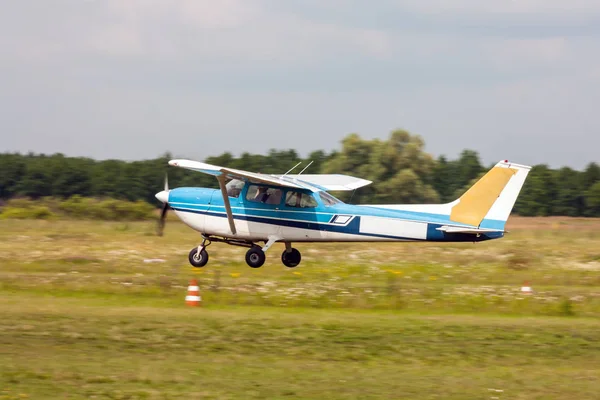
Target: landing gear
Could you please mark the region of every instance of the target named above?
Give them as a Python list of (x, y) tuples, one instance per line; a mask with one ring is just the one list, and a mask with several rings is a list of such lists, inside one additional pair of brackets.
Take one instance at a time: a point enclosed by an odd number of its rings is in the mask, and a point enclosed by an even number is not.
[(188, 258), (191, 265), (198, 268), (205, 266), (207, 264), (209, 257), (206, 248), (212, 243), (205, 237), (201, 245), (192, 249), (189, 254)]
[(296, 249), (291, 247), (288, 249), (286, 243), (286, 250), (284, 250), (281, 256), (282, 263), (287, 267), (291, 268), (295, 267), (299, 264), (301, 260), (301, 256), (300, 252)]
[(294, 268), (299, 264), (301, 260), (301, 256), (300, 252), (296, 249), (292, 247), (291, 242), (285, 242), (286, 249), (283, 252), (281, 256), (282, 263), (289, 268)]
[[(206, 248), (210, 245), (212, 241), (225, 243), (231, 245), (245, 247), (249, 248), (245, 257), (246, 263), (253, 268), (259, 268), (265, 263), (267, 250), (281, 238), (274, 236), (269, 237), (262, 248), (253, 241), (203, 235), (203, 241), (199, 246), (192, 249), (189, 254), (189, 261), (192, 266), (199, 268), (204, 266), (208, 263), (209, 257)], [(286, 249), (281, 256), (282, 263), (287, 267), (293, 268), (299, 265), (301, 261), (301, 255), (299, 251), (291, 246), (291, 242), (285, 242)]]
[(199, 252), (197, 246), (190, 251), (189, 256), (189, 261), (192, 266), (200, 268), (206, 265), (208, 261), (209, 257), (207, 252), (203, 247)]
[(266, 258), (264, 251), (258, 246), (254, 245), (247, 251), (245, 259), (248, 265), (253, 268), (257, 268), (261, 267), (264, 263)]

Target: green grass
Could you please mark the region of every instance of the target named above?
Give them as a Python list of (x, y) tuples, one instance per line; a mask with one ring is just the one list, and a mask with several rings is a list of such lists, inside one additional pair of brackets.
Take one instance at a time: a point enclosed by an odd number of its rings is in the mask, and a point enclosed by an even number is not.
[[(245, 249), (219, 244), (209, 246), (210, 262), (204, 269), (194, 269), (187, 263), (187, 253), (200, 239), (196, 233), (182, 224), (170, 220), (163, 237), (154, 236), (154, 224), (150, 222), (28, 221), (0, 221), (0, 289), (33, 293), (51, 292), (61, 296), (109, 296), (113, 293), (165, 298), (178, 302), (191, 277), (198, 280), (208, 302), (223, 305), (257, 305), (261, 306), (403, 310), (427, 313), (469, 313), (554, 316), (561, 315), (600, 316), (600, 263), (597, 259), (600, 246), (600, 225), (597, 220), (570, 220), (547, 226), (544, 219), (532, 219), (539, 222), (530, 227), (521, 228), (517, 225), (506, 238), (492, 242), (453, 244), (419, 243), (401, 244), (297, 244), (303, 255), (302, 265), (294, 269), (284, 268), (279, 259), (283, 246), (278, 244), (269, 251), (266, 265), (254, 271), (243, 262)], [(519, 290), (526, 282), (535, 289), (533, 295), (523, 296)], [(532, 220), (521, 219), (521, 224), (533, 224)]]
[[(209, 247), (210, 261), (204, 269), (192, 269), (187, 262), (187, 254), (200, 238), (195, 232), (171, 219), (162, 238), (155, 236), (152, 222), (31, 221), (0, 220), (0, 400), (25, 398), (172, 399), (288, 399), (597, 399), (600, 391), (600, 303), (599, 220), (551, 219), (515, 219), (506, 239), (478, 244), (298, 244), (304, 258), (300, 267), (287, 270), (278, 259), (284, 246), (275, 246), (268, 252), (266, 265), (256, 271), (244, 265), (244, 249), (215, 244)], [(198, 279), (203, 301), (202, 308), (185, 307), (184, 299), (190, 278)], [(525, 281), (536, 291), (530, 296), (519, 293)]]
[(305, 398), (349, 399), (354, 398), (461, 399), (595, 399), (600, 388), (597, 377), (600, 372), (600, 324), (595, 319), (477, 317), (471, 316), (424, 316), (380, 311), (284, 309), (269, 307), (217, 307), (187, 308), (183, 306), (163, 307), (119, 305), (97, 299), (27, 298), (16, 295), (4, 295), (1, 300), (0, 349), (0, 386), (5, 388), (4, 398), (70, 398), (157, 399), (182, 397), (214, 399)]

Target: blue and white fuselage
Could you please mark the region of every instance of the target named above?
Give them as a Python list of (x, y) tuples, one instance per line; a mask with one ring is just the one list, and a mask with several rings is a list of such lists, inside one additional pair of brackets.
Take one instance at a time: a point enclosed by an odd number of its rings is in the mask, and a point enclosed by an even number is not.
[[(503, 221), (488, 221), (501, 230), (488, 231), (482, 230), (480, 235), (447, 232), (438, 229), (448, 225), (470, 227), (449, 220), (449, 216), (406, 210), (393, 210), (371, 206), (352, 205), (340, 202), (326, 206), (318, 193), (304, 192), (307, 196), (312, 196), (317, 206), (300, 208), (288, 205), (284, 202), (287, 191), (283, 195), (279, 204), (266, 204), (246, 200), (247, 187), (242, 190), (239, 197), (230, 197), (229, 199), (237, 231), (235, 237), (251, 241), (262, 241), (274, 236), (293, 242), (369, 241), (478, 241), (503, 237), (502, 227)], [(185, 188), (171, 189), (168, 199), (168, 203), (182, 221), (196, 231), (209, 235), (228, 237), (231, 233), (223, 200), (219, 189)]]
[[(265, 259), (264, 253), (276, 242), (284, 242), (286, 247), (281, 259), (286, 266), (295, 267), (300, 261), (299, 251), (291, 247), (292, 242), (355, 242), (400, 241), (475, 242), (504, 237), (504, 227), (527, 175), (531, 167), (501, 161), (457, 200), (443, 204), (379, 205), (346, 205), (327, 191), (355, 190), (372, 182), (346, 175), (268, 175), (220, 167), (188, 160), (172, 160), (168, 164), (216, 176), (220, 189), (185, 187), (169, 190), (167, 186), (155, 196), (164, 203), (162, 222), (169, 207), (186, 224), (203, 235), (205, 242), (190, 252), (190, 262), (197, 267), (207, 263), (206, 243), (214, 240), (249, 247), (246, 262), (253, 267), (260, 267)], [(266, 243), (261, 247), (256, 243)]]

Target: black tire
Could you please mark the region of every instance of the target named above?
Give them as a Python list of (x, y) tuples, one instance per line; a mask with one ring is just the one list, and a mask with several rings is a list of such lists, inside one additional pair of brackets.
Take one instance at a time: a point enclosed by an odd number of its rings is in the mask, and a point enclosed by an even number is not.
[(300, 264), (301, 258), (301, 253), (296, 249), (294, 248), (293, 247), (289, 253), (285, 250), (283, 252), (281, 258), (282, 262), (286, 267), (293, 268)]
[(202, 249), (198, 257), (198, 248), (196, 247), (191, 250), (189, 254), (189, 261), (192, 266), (200, 268), (206, 265), (208, 261), (209, 257), (207, 251), (204, 249)]
[(247, 252), (245, 258), (246, 262), (249, 266), (253, 268), (257, 268), (261, 267), (264, 263), (266, 259), (265, 254), (261, 248), (257, 246), (252, 246)]

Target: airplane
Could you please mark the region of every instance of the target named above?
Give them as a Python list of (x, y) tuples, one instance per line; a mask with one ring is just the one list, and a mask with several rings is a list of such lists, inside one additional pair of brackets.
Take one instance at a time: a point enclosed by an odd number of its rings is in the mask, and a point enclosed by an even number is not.
[(275, 243), (282, 242), (286, 245), (280, 259), (286, 267), (297, 267), (301, 261), (301, 253), (291, 244), (301, 242), (409, 242), (422, 241), (445, 242), (477, 242), (502, 238), (505, 233), (505, 225), (531, 167), (502, 160), (493, 167), (457, 200), (443, 204), (373, 204), (357, 205), (344, 203), (327, 192), (356, 190), (373, 182), (368, 180), (341, 174), (302, 174), (310, 164), (298, 174), (288, 174), (299, 165), (282, 175), (257, 173), (183, 159), (174, 159), (167, 162), (171, 166), (191, 170), (215, 176), (220, 189), (193, 187), (169, 188), (166, 176), (164, 189), (154, 195), (163, 205), (158, 225), (158, 234), (162, 236), (167, 210), (172, 209), (180, 220), (202, 235), (202, 242), (191, 250), (188, 257), (190, 264), (195, 267), (204, 267), (210, 258), (206, 249), (213, 241), (249, 248), (244, 259), (251, 268), (260, 268), (266, 260), (265, 254)]

